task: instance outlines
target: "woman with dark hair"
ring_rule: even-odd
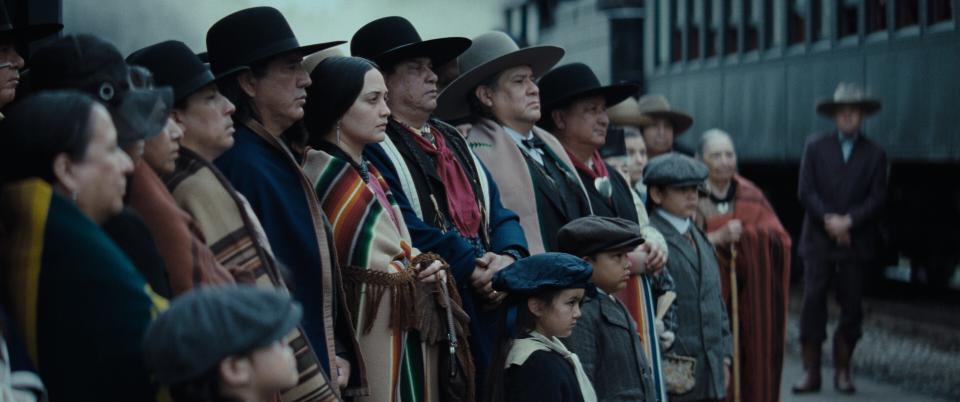
[[[155,295],[130,261],[98,225],[122,210],[126,178],[132,171],[131,159],[118,147],[116,130],[106,109],[89,97],[77,92],[45,92],[15,104],[0,130],[0,158],[4,185],[0,199],[0,262],[3,268],[3,304],[9,307],[15,325],[24,338],[31,359],[47,386],[52,400],[67,399],[78,401],[121,400],[152,400],[157,396],[141,359],[140,340],[151,318],[167,302]]]
[[[465,322],[458,322],[461,330],[458,334],[448,334],[447,315],[434,299],[436,294],[453,295],[454,305],[459,305],[452,276],[446,276],[446,265],[435,255],[421,253],[413,247],[405,222],[388,186],[376,168],[363,158],[365,145],[382,141],[390,110],[386,104],[387,88],[375,64],[365,59],[353,57],[331,57],[320,62],[311,74],[313,85],[307,89],[308,101],[305,107],[305,122],[309,133],[307,154],[304,170],[313,183],[322,208],[331,221],[336,249],[344,279],[346,294],[362,353],[366,361],[371,394],[360,400],[379,401],[440,401],[440,380],[438,366],[439,342],[449,340],[448,335],[458,335],[463,343]],[[469,352],[464,346],[458,356],[468,365]],[[460,397],[472,396],[472,390],[463,389]],[[455,362],[456,356],[443,356]]]

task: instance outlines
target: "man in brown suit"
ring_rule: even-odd
[[[835,281],[837,299],[841,308],[840,321],[835,333],[833,347],[836,370],[835,388],[842,393],[855,393],[850,373],[850,361],[855,344],[861,335],[862,313],[862,271],[875,256],[879,233],[879,219],[886,197],[888,163],[885,152],[877,144],[865,137],[861,129],[862,119],[880,110],[880,102],[866,97],[862,89],[853,84],[840,83],[832,99],[817,104],[817,112],[834,120],[838,129],[811,137],[807,142],[800,167],[798,196],[806,211],[799,248],[804,264],[804,294],[800,337],[803,347],[804,376],[792,387],[795,393],[817,392],[820,388],[820,364],[821,344],[826,339],[827,293],[830,282]]]

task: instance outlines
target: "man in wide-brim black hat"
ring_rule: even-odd
[[[862,333],[862,276],[864,269],[871,267],[878,252],[880,237],[880,220],[886,199],[888,162],[885,152],[879,145],[865,136],[862,129],[862,119],[880,110],[880,100],[869,97],[860,86],[852,83],[839,83],[832,98],[821,101],[816,106],[816,112],[835,121],[836,129],[812,136],[807,140],[800,166],[798,192],[805,214],[798,252],[804,263],[804,297],[800,325],[800,335],[805,373],[793,387],[793,393],[819,392],[821,384],[820,371],[821,346],[826,339],[827,299],[830,284],[834,283],[838,303],[841,308],[840,320],[833,337],[833,347],[835,370],[834,386],[840,393],[855,393],[851,372],[852,352]]]
[[[647,255],[646,270],[657,271],[666,263],[666,245],[661,235],[648,224],[647,214],[642,202],[623,177],[602,159],[599,150],[605,144],[609,120],[606,111],[607,106],[615,105],[638,92],[638,86],[633,84],[602,85],[588,65],[580,63],[573,63],[558,67],[546,74],[539,82],[543,115],[538,124],[552,132],[562,143],[587,191],[593,213],[597,215],[623,218],[638,223],[644,231],[645,243],[640,246]]]
[[[300,148],[305,135],[300,126],[306,100],[306,88],[312,83],[301,63],[304,56],[343,43],[339,41],[301,46],[283,15],[273,7],[254,7],[238,11],[220,19],[208,30],[206,40],[209,61],[213,75],[220,75],[241,67],[249,68],[219,82],[220,91],[235,105],[234,146],[215,159],[215,164],[238,192],[244,195],[259,218],[276,259],[291,272],[290,287],[296,299],[302,303],[304,311],[303,327],[310,343],[316,352],[322,370],[348,395],[363,394],[365,385],[362,360],[346,308],[332,241],[312,185],[300,169]]]
[[[236,110],[233,104],[219,92],[217,83],[247,69],[240,67],[226,71],[217,76],[184,43],[177,41],[165,41],[137,51],[128,57],[128,62],[149,68],[153,72],[157,84],[171,86],[174,91],[175,104],[170,116],[184,128],[181,151],[174,171],[164,177],[166,185],[177,204],[188,214],[220,264],[227,267],[244,266],[243,270],[230,270],[235,281],[254,281],[258,287],[287,289],[269,243],[263,238],[260,219],[247,207],[242,197],[212,162],[234,144],[234,124],[231,116]],[[284,340],[292,348],[298,363],[298,371],[305,380],[283,393],[282,398],[314,393],[329,386],[324,375],[313,375],[320,364],[313,348],[306,340],[302,327],[297,325]],[[195,286],[192,271],[171,267],[168,271],[171,283]],[[182,384],[171,384],[172,389]]]
[[[563,49],[555,46],[533,46],[521,49],[506,33],[490,32],[475,37],[470,48],[457,59],[462,74],[448,85],[440,95],[436,115],[441,118],[456,119],[467,117],[472,125],[467,139],[478,158],[487,166],[501,191],[503,205],[518,214],[531,255],[556,250],[555,237],[560,228],[569,221],[591,213],[585,192],[562,146],[553,135],[535,126],[541,115],[539,91],[535,81],[558,62],[564,55]]]
[[[365,155],[379,170],[396,196],[414,243],[421,251],[437,253],[448,262],[462,293],[464,310],[470,315],[471,349],[476,365],[476,383],[481,384],[493,351],[495,309],[481,312],[480,304],[498,305],[503,297],[492,289],[490,282],[495,272],[527,254],[527,246],[516,214],[502,206],[498,187],[455,128],[430,116],[437,107],[437,77],[434,68],[454,59],[470,46],[471,40],[457,37],[423,40],[410,22],[403,18],[394,16],[376,20],[361,27],[351,40],[351,55],[370,59],[380,64],[389,92],[388,105],[392,112],[386,131],[387,138],[379,144],[367,147]]]
[[[25,67],[25,62],[17,50],[18,46],[53,35],[62,30],[63,24],[49,23],[35,24],[19,27],[13,25],[4,4],[0,1],[0,109],[15,100],[17,87],[20,82],[20,70]]]

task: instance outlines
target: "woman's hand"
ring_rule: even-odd
[[[418,274],[418,279],[423,282],[430,283],[435,282],[439,279],[446,279],[446,271],[442,269],[445,267],[442,261],[433,261],[430,265],[425,268],[421,269]]]
[[[345,389],[348,385],[350,376],[351,366],[350,362],[336,355],[334,363],[335,363],[336,375],[335,379],[337,386],[341,389]]]

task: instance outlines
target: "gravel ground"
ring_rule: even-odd
[[[873,300],[866,300],[864,304],[865,312],[863,336],[857,345],[854,355],[854,376],[866,376],[876,381],[893,385],[932,397],[960,400],[960,309],[942,304],[931,305]],[[801,303],[802,290],[793,288],[788,327],[787,353],[800,356],[799,333],[799,314]],[[831,301],[828,334],[836,327],[839,308]],[[823,363],[832,367],[831,341],[824,344]],[[783,378],[787,382],[793,382],[793,378]]]

